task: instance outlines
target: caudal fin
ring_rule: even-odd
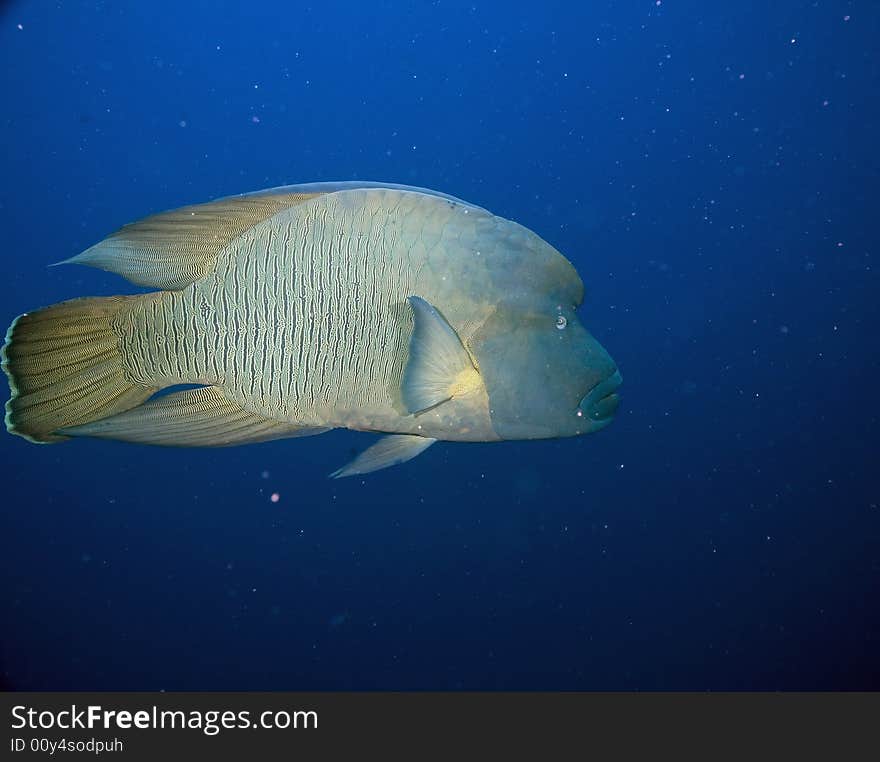
[[[59,441],[67,438],[58,430],[88,423],[129,409],[145,401],[156,389],[139,384],[127,377],[120,350],[120,337],[113,326],[121,309],[137,296],[74,299],[19,316],[10,325],[2,351],[2,367],[8,378],[12,396],[6,404],[5,424],[9,432],[39,443]]]

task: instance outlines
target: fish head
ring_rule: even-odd
[[[598,431],[611,423],[619,403],[617,390],[623,380],[617,365],[603,346],[584,326],[577,311],[583,299],[583,284],[573,266],[558,252],[546,244],[527,258],[513,258],[514,266],[506,274],[507,284],[489,316],[469,340],[468,348],[481,375],[488,397],[491,425],[500,439],[531,439],[573,436]]]

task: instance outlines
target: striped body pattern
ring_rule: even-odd
[[[181,291],[160,293],[157,298],[134,305],[121,332],[126,337],[131,376],[144,384],[202,383],[221,386],[229,397],[254,413],[297,424],[345,426],[348,416],[364,416],[364,410],[381,419],[401,413],[399,389],[411,321],[406,298],[413,293],[436,291],[419,280],[428,259],[449,259],[442,247],[445,227],[453,215],[462,215],[467,207],[435,197],[392,191],[348,192],[294,206],[250,228],[218,254],[214,270]]]

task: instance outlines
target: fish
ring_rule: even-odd
[[[560,252],[528,228],[443,192],[397,184],[352,181],[283,186],[214,200],[152,215],[123,227],[81,253],[60,263],[98,267],[151,290],[140,294],[72,299],[18,316],[8,328],[1,361],[11,389],[4,420],[8,432],[40,444],[87,437],[175,447],[227,446],[318,435],[339,428],[384,435],[330,477],[363,475],[411,460],[436,442],[492,442],[572,437],[605,429],[617,412],[622,374],[609,354],[584,326],[577,311],[584,298],[584,285],[574,266]]]

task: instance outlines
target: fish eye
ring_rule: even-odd
[[[558,330],[564,330],[567,325],[567,318],[562,315],[558,315],[555,325]]]

